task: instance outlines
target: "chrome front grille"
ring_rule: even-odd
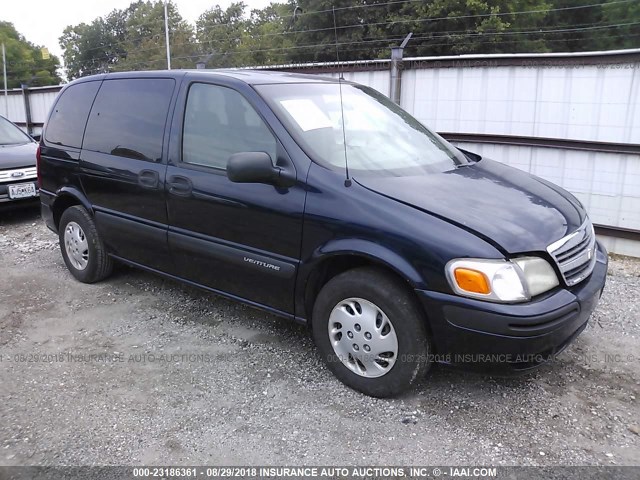
[[[7,170],[0,170],[0,183],[19,182],[23,180],[29,180],[37,177],[37,170],[35,166],[33,167],[29,167]]]
[[[594,269],[596,258],[596,239],[593,227],[588,217],[578,230],[568,235],[548,246],[547,250],[555,260],[566,284],[569,286],[575,285],[589,276]]]

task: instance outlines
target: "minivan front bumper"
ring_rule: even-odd
[[[590,316],[596,306],[605,285],[608,261],[606,249],[598,241],[596,253],[596,264],[590,276],[579,284],[569,289],[560,289],[530,302],[519,304],[499,304],[465,298],[455,295],[422,290],[416,290],[428,317],[433,338],[434,360],[443,363],[480,367],[506,366],[515,370],[525,370],[549,361],[585,329]]]

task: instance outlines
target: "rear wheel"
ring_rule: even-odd
[[[366,267],[347,271],[330,280],[321,290],[314,305],[312,324],[314,339],[329,369],[346,385],[365,394],[377,397],[387,397],[396,395],[409,388],[426,373],[429,367],[429,341],[423,315],[407,287],[395,277],[375,268]]]
[[[107,255],[106,250],[97,232],[94,221],[83,206],[72,206],[65,210],[62,215],[59,226],[59,242],[63,258],[68,269],[76,279],[84,283],[93,283],[108,277],[112,271],[113,265],[112,259]]]

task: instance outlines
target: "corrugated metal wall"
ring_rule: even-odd
[[[33,134],[40,134],[41,126],[45,121],[50,109],[54,102],[60,88],[43,87],[45,88],[33,88],[29,90],[29,100],[31,112],[31,120],[35,125],[32,131]],[[20,90],[11,90],[8,95],[8,118],[21,126],[26,122],[26,117],[24,100],[24,96]],[[2,91],[0,91],[0,115],[5,116],[5,97]]]
[[[405,70],[402,79],[402,106],[419,119],[437,131],[463,133],[485,133],[627,143],[640,143],[640,75],[637,64],[627,64],[625,69],[621,65],[596,64],[577,67],[573,65],[546,67],[511,66],[435,68]]]

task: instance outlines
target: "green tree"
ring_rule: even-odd
[[[267,7],[249,11],[241,0],[224,9],[217,5],[203,12],[196,22],[195,28],[182,19],[174,4],[168,6],[173,68],[193,68],[198,60],[206,60],[208,67],[251,66],[337,60],[361,60],[390,57],[390,47],[398,45],[410,31],[414,34],[405,51],[405,56],[599,50],[636,47],[640,45],[640,25],[626,25],[640,22],[640,1],[607,0],[610,5],[581,6],[572,0],[288,0],[287,3],[272,3]],[[137,0],[124,10],[117,10],[88,24],[67,27],[61,41],[69,78],[106,71],[166,68],[163,2]]]
[[[247,65],[273,65],[286,63],[290,61],[292,53],[295,48],[295,33],[290,29],[294,23],[290,5],[281,3],[272,3],[263,9],[255,9],[251,11],[248,29],[244,43],[244,47],[249,53],[247,60]]]
[[[75,26],[67,26],[60,38],[60,45],[64,51],[63,56],[67,77],[71,80],[85,75],[108,72],[113,69],[125,52],[123,48],[124,32],[122,28],[123,18],[122,12],[115,11],[104,18],[99,18],[88,24],[83,23]]]
[[[296,62],[319,61],[336,61],[339,55],[340,60],[353,60],[375,58],[382,49],[388,51],[388,47],[393,44],[382,24],[388,22],[392,12],[398,8],[396,4],[391,4],[386,0],[359,1],[345,0],[302,0],[297,3],[290,0],[291,13],[296,12],[289,31],[294,32],[293,39],[294,47],[290,52],[290,59]],[[334,7],[335,9],[335,29],[334,26]],[[338,47],[336,54],[336,43]]]
[[[153,2],[138,0],[125,9],[116,9],[104,18],[97,18],[89,24],[82,24],[67,27],[60,39],[60,44],[64,51],[64,59],[68,78],[72,79],[87,75],[113,71],[163,69],[167,68],[164,22],[164,3],[159,0]],[[193,68],[196,56],[193,28],[181,17],[174,3],[168,3],[168,19],[172,60],[172,68]]]
[[[400,12],[405,19],[414,16],[418,21],[414,24],[402,25],[405,30],[409,25],[416,39],[410,43],[408,53],[419,55],[435,55],[481,53],[498,53],[523,51],[532,52],[543,52],[547,50],[544,43],[526,33],[514,35],[513,32],[530,32],[543,27],[549,4],[544,0],[525,0],[521,1],[501,0],[489,2],[481,0],[436,0],[430,3],[420,2],[414,6],[415,10],[410,16],[404,9]],[[519,14],[515,12],[530,12],[525,14]]]
[[[292,55],[297,61],[324,60],[336,60],[335,43],[337,38],[339,58],[355,60],[380,57],[389,58],[389,47],[399,45],[408,32],[414,32],[406,51],[406,55],[433,55],[475,53],[491,53],[509,51],[545,51],[545,46],[533,37],[503,35],[510,30],[539,29],[543,23],[550,4],[544,0],[527,0],[516,2],[509,0],[488,1],[476,0],[440,0],[409,2],[389,2],[385,0],[360,0],[356,2],[345,0],[300,0],[303,12],[296,24],[298,50]],[[514,11],[540,11],[526,15],[516,15]],[[334,20],[332,7],[335,7],[336,32],[334,32]]]
[[[246,5],[242,2],[232,3],[225,11],[218,5],[204,12],[196,22],[196,36],[202,57],[209,68],[252,66],[280,64],[289,61],[292,49],[295,49],[295,38],[290,30],[292,16],[290,5],[281,3],[273,3],[262,9],[254,9],[246,16]]]
[[[204,12],[196,22],[196,36],[201,53],[207,58],[207,67],[227,67],[245,63],[250,57],[247,51],[246,43],[249,27],[249,21],[244,16],[246,5],[242,2],[234,2],[225,11],[218,5]]]
[[[124,53],[117,65],[116,70],[144,70],[163,69],[167,68],[164,22],[164,5],[162,1],[141,1],[131,4],[127,11],[123,47]],[[168,3],[168,20],[172,63],[172,68],[194,68],[197,56],[193,27],[180,16],[176,6],[172,3]]]
[[[635,1],[630,3],[605,5],[601,7],[603,24],[612,26],[611,28],[597,32],[591,32],[591,38],[597,36],[601,39],[598,43],[597,49],[625,49],[638,48],[640,45],[640,2]],[[623,25],[618,27],[612,25]]]
[[[18,88],[23,84],[34,86],[56,85],[62,82],[57,72],[60,65],[59,58],[50,54],[48,59],[43,58],[42,47],[28,41],[18,33],[12,23],[6,22],[0,22],[0,42],[5,44],[7,68],[7,88]]]

